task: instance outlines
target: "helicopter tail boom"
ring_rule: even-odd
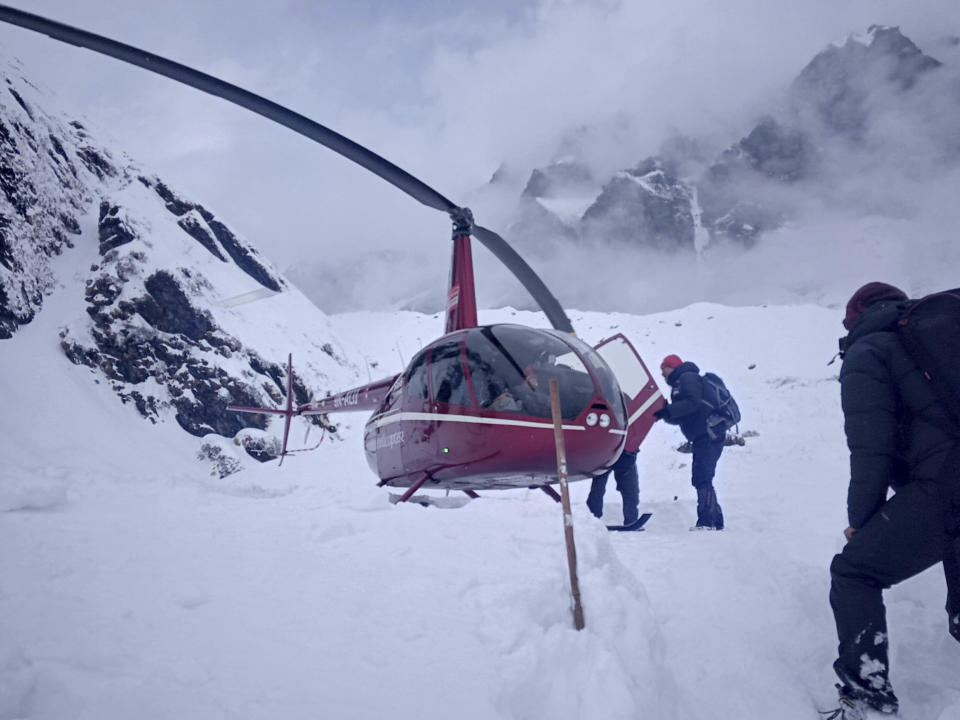
[[[301,406],[297,409],[297,414],[310,415],[327,414],[333,412],[366,411],[372,411],[378,408],[400,375],[395,375],[371,383],[344,391]]]

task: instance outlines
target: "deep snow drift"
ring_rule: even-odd
[[[0,344],[0,389],[7,409],[0,420],[0,447],[4,460],[0,501],[0,718],[242,718],[435,719],[548,718],[808,719],[834,699],[831,664],[836,642],[827,597],[829,559],[842,547],[847,471],[835,365],[828,366],[840,330],[840,310],[811,306],[732,308],[702,304],[649,317],[571,312],[572,323],[587,342],[622,330],[652,365],[671,352],[722,375],[742,406],[747,445],[725,450],[716,485],[729,528],[723,533],[690,533],[696,504],[678,430],[658,423],[640,451],[641,509],[655,513],[645,533],[609,533],[584,507],[588,483],[571,484],[586,630],[573,630],[560,507],[538,491],[493,492],[456,510],[391,505],[362,457],[362,415],[343,416],[342,441],[327,441],[317,450],[217,480],[194,457],[196,442],[171,422],[151,425],[61,354],[55,345],[56,295],[14,342]],[[907,719],[960,719],[960,648],[947,634],[944,581],[939,567],[887,593],[894,683]],[[393,370],[441,331],[441,318],[407,313],[357,313],[331,317],[331,326],[356,363],[377,363],[378,376]],[[534,313],[482,310],[481,321],[543,322]],[[619,496],[609,482],[605,521],[620,522]]]

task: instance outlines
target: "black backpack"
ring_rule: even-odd
[[[951,635],[960,642],[960,485],[956,485],[960,467],[960,288],[929,295],[907,304],[899,317],[897,331],[904,346],[931,384],[934,390],[952,415],[952,431],[957,437],[956,445],[946,461],[943,476],[947,507],[947,532],[951,538],[945,547],[943,564],[948,588],[947,610]]]
[[[907,304],[898,321],[897,330],[903,345],[931,383],[934,390],[952,414],[955,427],[960,434],[960,288],[929,295]]]
[[[702,375],[703,383],[703,393],[702,400],[711,410],[706,419],[708,436],[712,439],[724,438],[728,429],[738,424],[741,419],[739,407],[720,377],[713,373],[707,372]]]

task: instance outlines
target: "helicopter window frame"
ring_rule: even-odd
[[[399,404],[403,386],[402,375],[398,375],[385,395],[383,400],[380,405],[380,412],[388,412],[394,409]]]
[[[462,407],[476,407],[476,400],[467,380],[468,376],[468,370],[465,363],[465,356],[463,339],[459,338],[455,340],[445,340],[431,346],[425,350],[428,356],[427,364],[428,368],[429,395],[431,403]],[[437,392],[438,379],[442,389],[443,381],[451,378],[438,378],[438,367],[446,366],[445,372],[449,372],[450,368],[456,367],[459,372],[459,376],[451,387],[451,393],[444,399],[439,398]],[[437,361],[438,352],[448,351],[456,346],[456,359],[454,363],[454,355],[450,353],[439,358],[441,365]]]
[[[430,372],[428,367],[429,349],[425,349],[415,356],[404,376],[404,392],[406,397],[422,400],[429,400],[431,396],[429,381]]]
[[[564,420],[573,420],[586,410],[599,392],[599,386],[590,368],[577,348],[566,342],[561,334],[542,330],[514,324],[495,324],[469,331],[465,339],[465,351],[471,381],[480,409],[501,413],[549,419],[552,415],[549,398],[549,378],[557,378],[560,382],[561,414]],[[516,407],[494,407],[492,402],[499,387],[518,402]],[[531,377],[536,380],[535,384],[528,383]],[[476,369],[484,374],[478,375]]]
[[[548,330],[572,349],[580,358],[581,362],[585,363],[588,372],[591,376],[602,397],[609,398],[608,402],[613,403],[618,394],[621,403],[615,403],[611,410],[621,425],[626,425],[626,399],[615,374],[599,352],[581,339],[555,330]]]
[[[494,401],[504,393],[509,391],[509,385],[502,373],[498,373],[496,369],[478,348],[474,346],[476,342],[474,333],[467,336],[464,346],[465,358],[469,375],[469,382],[476,406],[481,409],[490,410]],[[518,374],[517,383],[521,380]],[[490,339],[484,338],[488,344]]]

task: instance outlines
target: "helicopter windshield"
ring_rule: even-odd
[[[559,337],[547,332],[514,325],[497,325],[473,329],[466,335],[466,352],[469,371],[478,406],[489,410],[547,418],[552,416],[549,395],[549,379],[554,378],[558,380],[562,418],[575,419],[596,394],[595,384],[578,353]]]
[[[587,364],[595,379],[603,396],[612,405],[610,409],[617,419],[621,426],[626,424],[626,409],[623,403],[616,403],[617,395],[623,396],[618,380],[610,367],[597,351],[576,337],[554,330],[548,331],[557,336],[562,342],[567,343],[575,349]]]

